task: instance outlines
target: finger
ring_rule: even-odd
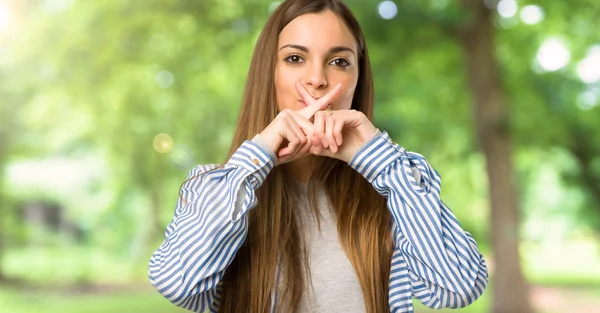
[[[282,158],[278,158],[278,164],[283,164],[288,163],[292,161],[293,161],[292,156],[293,155],[290,155]]]
[[[332,116],[328,116],[325,121],[325,136],[329,149],[334,153],[336,153],[338,148],[337,145],[335,138],[333,136],[333,129],[335,125],[336,121]]]
[[[289,124],[293,122],[294,121],[290,121],[291,117],[290,119],[286,118],[286,121],[288,124],[284,132],[284,138],[288,141],[288,145],[278,151],[278,156],[284,156],[293,154],[296,150],[299,144],[300,140],[296,132],[291,129],[291,125]]]
[[[326,108],[327,106],[331,104],[332,100],[338,95],[341,90],[342,84],[338,83],[332,90],[318,100],[317,101],[322,103],[323,106],[322,109]]]
[[[285,163],[293,161],[302,157],[310,153],[310,150],[313,145],[312,146],[312,141],[307,138],[306,142],[299,147],[296,151],[291,154],[287,155],[284,157],[279,159],[279,161]],[[311,134],[311,138],[313,137]]]
[[[330,151],[332,150],[328,149],[325,149],[319,146],[312,146],[310,152],[311,154],[319,156],[323,156],[332,158],[336,158],[335,154]]]
[[[292,118],[293,116],[295,122],[297,123],[304,135],[308,136],[308,135],[313,133],[313,127],[314,129],[313,123],[296,112],[292,112]]]
[[[321,141],[321,145],[323,148],[327,148],[328,146],[324,136],[325,132],[325,125],[324,116],[323,112],[319,112],[319,113],[315,115],[313,125],[313,134]]]
[[[293,150],[293,149],[288,146],[282,148],[277,152],[277,156],[281,158],[292,155],[294,151]]]
[[[298,111],[304,118],[309,119],[314,116],[315,113],[327,107],[330,103],[333,98],[338,94],[341,89],[341,83],[339,83],[329,92],[324,96],[318,100],[315,100],[301,83],[297,82],[296,84],[296,88],[302,99],[308,106]]]
[[[290,126],[291,130],[295,133],[299,141],[298,144],[298,149],[307,142],[306,134],[303,128],[300,124],[303,123],[305,128],[310,126],[305,124],[310,124],[309,122],[298,116],[297,115],[296,113],[292,112],[289,117],[290,121]]]
[[[321,110],[321,103],[314,99],[302,84],[298,82],[296,84],[296,88],[299,94],[304,102],[307,106],[299,110],[298,113],[305,118],[309,119],[314,116],[317,111]]]
[[[278,164],[284,164],[288,162],[288,158],[290,157],[278,157]]]
[[[294,111],[290,111],[285,117],[287,124],[287,130],[292,133],[297,140],[294,144],[287,146],[291,149],[284,149],[283,152],[284,154],[279,156],[286,156],[288,155],[293,156],[301,147],[305,145],[308,141],[307,135],[312,134],[313,132],[313,124],[309,121],[305,119]]]
[[[304,156],[309,153],[309,149],[310,150],[312,146],[311,141],[307,141],[292,157],[293,160],[300,158]]]
[[[343,138],[342,131],[344,127],[344,123],[341,121],[339,121],[335,123],[333,130],[333,135],[335,139],[338,146],[341,146],[343,142]]]
[[[314,155],[320,156],[324,150],[322,146],[318,145],[313,145],[310,149],[310,153]]]
[[[313,146],[318,146],[322,147],[322,142],[316,135],[312,135],[311,138],[311,142]]]
[[[277,156],[280,158],[284,158],[290,156],[294,153],[294,149],[293,149],[288,146],[283,148],[282,148],[278,151]]]
[[[295,84],[295,87],[300,96],[307,106],[310,106],[316,102],[317,100],[313,98],[311,94],[308,91],[305,86],[303,86],[298,80]]]

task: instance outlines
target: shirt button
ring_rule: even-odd
[[[253,164],[258,165],[260,164],[259,160],[255,158],[253,159],[252,160]]]

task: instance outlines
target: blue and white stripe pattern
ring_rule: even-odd
[[[388,205],[393,217],[394,244],[389,285],[390,312],[413,312],[412,297],[416,298],[430,308],[457,308],[466,306],[476,300],[486,288],[488,276],[486,264],[473,238],[462,229],[451,210],[440,199],[440,176],[421,155],[406,151],[392,141],[385,131],[363,145],[349,164],[369,181],[377,191],[388,199]],[[255,192],[275,165],[274,154],[252,141],[245,141],[223,167],[217,169],[215,165],[199,166],[191,171],[181,190],[174,217],[167,228],[165,240],[152,256],[149,265],[149,277],[152,284],[160,293],[174,304],[195,312],[216,312],[220,298],[220,281],[226,268],[245,239],[247,232],[247,212],[257,204]]]
[[[463,230],[452,212],[440,199],[441,180],[439,175],[421,155],[407,151],[393,142],[387,133],[383,133],[361,147],[349,164],[369,181],[379,193],[385,196],[394,221],[393,229],[395,242],[390,279],[389,303],[391,312],[412,312],[412,295],[430,308],[460,308],[472,303],[481,295],[486,287],[488,278],[486,264],[472,236]]]

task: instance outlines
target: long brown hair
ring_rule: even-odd
[[[223,277],[219,312],[269,312],[273,292],[278,286],[276,277],[279,268],[279,285],[277,301],[278,312],[294,312],[307,285],[303,270],[308,268],[300,228],[301,221],[294,207],[294,195],[290,179],[281,165],[273,169],[257,192],[258,205],[248,213],[248,232],[246,240],[225,272]],[[323,157],[309,181],[309,193],[311,197],[311,206],[315,210],[315,182],[320,183],[333,207],[332,213],[336,216],[339,240],[354,268],[363,292],[367,313],[389,312],[388,289],[392,248],[391,229],[391,217],[385,201],[363,177],[344,162]],[[363,112],[369,119],[373,119],[373,82],[366,44],[360,26],[346,5],[338,0],[288,0],[281,3],[268,20],[257,42],[252,58],[235,133],[229,152],[229,158],[241,144],[263,130],[279,114],[276,103],[274,78],[279,32],[297,16],[310,13],[318,13],[329,10],[336,14],[356,38],[358,48],[359,76],[352,105],[353,109]]]

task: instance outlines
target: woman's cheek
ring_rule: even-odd
[[[339,103],[340,105],[340,109],[350,109],[352,105],[352,101],[354,96],[354,88],[345,91],[341,100]]]
[[[351,108],[351,104],[352,98],[349,98],[345,96],[344,97],[340,97],[337,101],[334,101],[333,105],[333,109],[338,110],[346,110]]]

